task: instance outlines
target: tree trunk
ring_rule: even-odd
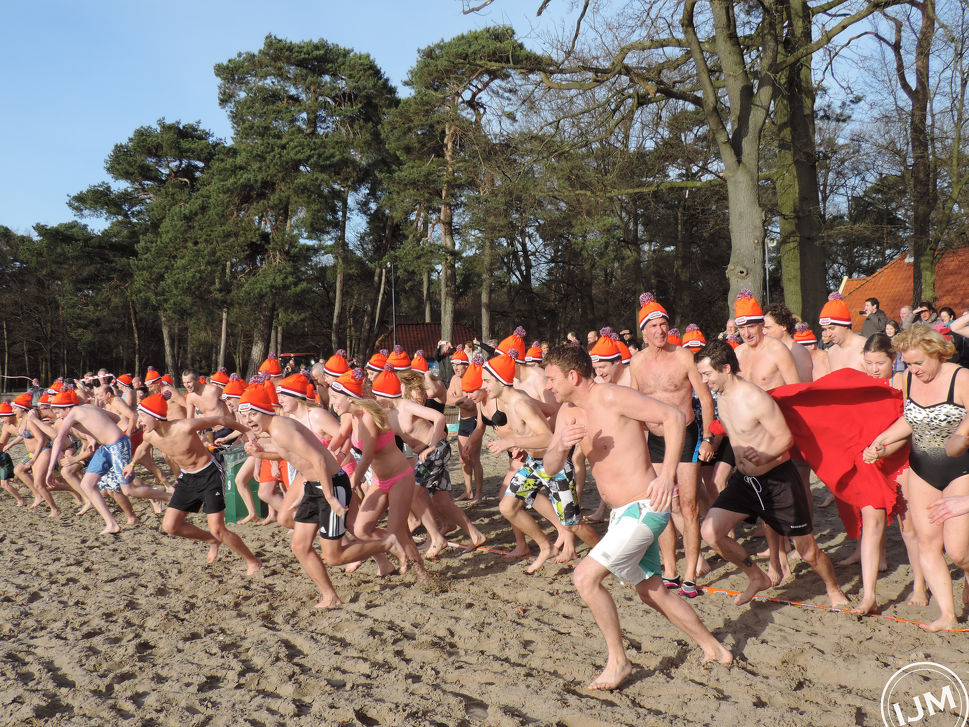
[[[727,174],[728,214],[731,243],[731,252],[726,272],[729,283],[728,301],[734,301],[740,289],[745,288],[752,290],[756,298],[761,298],[764,284],[764,214],[759,202],[757,173],[749,173],[745,164],[740,173]]]
[[[441,222],[443,257],[440,276],[441,292],[441,339],[450,341],[453,335],[454,309],[456,281],[455,244],[453,235],[452,210],[450,203],[443,203],[441,209],[440,222]]]
[[[915,302],[934,299],[934,251],[930,243],[930,217],[935,204],[935,192],[931,182],[927,117],[929,94],[929,68],[935,24],[935,0],[925,0],[922,6],[922,25],[919,32],[915,54],[915,84],[910,95],[912,105],[910,117],[910,139],[913,158],[912,175],[913,225],[912,248],[913,264],[913,296]]]
[[[340,228],[336,251],[336,273],[334,305],[331,327],[331,346],[334,351],[340,348],[339,342],[340,324],[342,313],[344,291],[346,256],[346,235],[349,199],[349,188],[345,187],[341,204],[341,215]]]
[[[227,340],[227,331],[228,309],[223,307],[222,315],[220,343],[216,369],[221,368],[225,365],[225,359]]]
[[[432,311],[431,302],[431,276],[430,269],[426,267],[425,268],[422,275],[422,287],[424,307],[424,323],[431,323],[431,315]]]
[[[481,340],[486,341],[491,338],[491,311],[492,277],[492,242],[489,235],[485,235],[482,242],[481,257],[481,329],[480,334]]]
[[[820,244],[822,224],[816,158],[816,135],[814,119],[815,89],[811,72],[811,55],[785,70],[780,79],[780,92],[775,103],[775,115],[778,137],[778,153],[776,183],[779,212],[780,246],[784,302],[795,315],[807,320],[818,314],[826,298],[825,270]],[[783,48],[785,52],[790,53],[812,43],[810,9],[804,0],[788,0],[788,30]]]
[[[253,376],[266,358],[268,341],[271,333],[276,309],[270,304],[259,313],[253,323],[253,341],[251,346],[246,378]]]
[[[387,270],[386,266],[381,268],[380,274],[380,278],[376,303],[373,330],[373,343],[370,345],[374,345],[377,337],[379,322],[381,319],[384,296],[386,288]],[[361,355],[369,355],[369,350],[361,351]]]
[[[133,355],[134,357],[132,375],[138,375],[140,363],[140,341],[137,321],[134,304],[132,298],[128,297],[130,320],[131,320],[133,340]]]
[[[163,340],[165,359],[165,370],[170,372],[174,371],[175,363],[171,332],[168,324],[164,315],[160,315],[161,327]]]

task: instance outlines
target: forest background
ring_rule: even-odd
[[[148,119],[106,154],[107,179],[77,190],[68,200],[75,219],[18,232],[0,223],[0,295],[4,376],[72,376],[94,367],[141,373],[148,363],[175,373],[187,366],[252,373],[269,351],[297,350],[325,355],[340,347],[365,357],[391,322],[440,322],[445,340],[460,323],[487,339],[522,325],[538,340],[609,325],[634,329],[639,292],[651,290],[681,327],[693,321],[712,336],[721,330],[737,290],[750,287],[762,302],[780,300],[810,323],[844,276],[868,275],[906,251],[915,258],[914,300],[934,300],[934,266],[942,252],[969,243],[967,234],[969,10],[959,1],[641,0],[634,2],[523,0],[534,4],[537,32],[525,42],[509,24],[483,25],[420,49],[401,89],[393,86],[366,48],[348,48],[322,38],[290,39],[267,35],[261,48],[245,49],[215,65],[219,103],[231,123],[231,139],[218,139],[198,121]],[[510,0],[454,0],[452,12],[474,17]]]

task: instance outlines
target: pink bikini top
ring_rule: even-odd
[[[394,442],[394,432],[390,430],[379,435],[376,440],[374,450],[375,452],[381,450],[390,443]],[[353,447],[359,450],[361,447],[361,440],[355,439],[351,436],[351,443]]]

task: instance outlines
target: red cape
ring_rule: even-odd
[[[908,446],[874,464],[864,464],[861,453],[876,437],[903,415],[903,395],[885,380],[876,379],[854,369],[840,369],[811,383],[780,386],[769,392],[780,407],[793,436],[792,453],[804,460],[839,500],[839,511],[849,536],[857,539],[861,530],[860,507],[869,506],[886,510],[889,520],[905,506],[898,493],[896,478],[908,464]]]

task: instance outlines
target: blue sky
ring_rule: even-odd
[[[39,0],[4,6],[4,41],[0,46],[0,65],[4,70],[5,103],[0,125],[0,223],[20,233],[30,233],[34,223],[53,224],[74,219],[65,202],[70,195],[105,179],[104,160],[114,145],[127,139],[137,127],[165,119],[198,122],[224,140],[232,136],[227,118],[218,105],[214,65],[244,51],[257,51],[268,33],[292,40],[320,38],[371,54],[399,89],[420,48],[470,29],[498,23],[512,23],[527,46],[538,47],[532,29],[548,22],[534,17],[540,0],[497,0],[491,8],[477,15],[462,15],[462,0],[260,0],[174,0],[164,3],[141,0]],[[558,0],[562,10],[567,10],[567,0]]]

